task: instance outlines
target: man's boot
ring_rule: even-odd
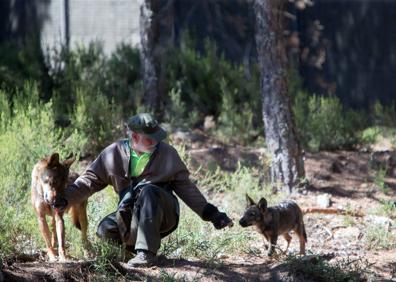
[[[128,264],[127,262],[128,267],[148,267],[153,265],[157,262],[157,258],[156,254],[146,250],[137,250],[137,252],[136,256],[128,261]]]

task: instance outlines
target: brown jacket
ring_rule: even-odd
[[[127,139],[120,140],[108,146],[100,154],[79,178],[71,185],[66,188],[64,196],[70,204],[82,202],[94,193],[103,189],[108,185],[112,185],[118,194],[125,188],[135,183],[170,183],[171,187],[178,197],[182,199],[193,211],[203,218],[203,212],[207,202],[205,198],[201,193],[196,186],[189,178],[189,171],[181,159],[174,147],[161,141],[151,156],[149,161],[141,175],[134,179],[130,175],[129,167],[130,163],[130,151]]]

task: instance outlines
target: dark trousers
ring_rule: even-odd
[[[137,192],[130,189],[129,193],[124,193],[123,197],[116,212],[110,214],[103,219],[100,223],[97,230],[97,235],[101,238],[109,240],[118,244],[125,244],[128,250],[148,250],[156,254],[160,246],[161,239],[176,229],[178,222],[178,210],[179,208],[177,200],[170,190],[152,184],[148,184],[140,187]]]

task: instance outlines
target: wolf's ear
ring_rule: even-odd
[[[48,167],[57,166],[55,165],[59,164],[59,154],[57,153],[53,153],[52,155],[47,158]]]
[[[253,199],[250,198],[248,194],[246,194],[247,206],[251,206],[256,204]]]
[[[261,198],[259,202],[258,203],[258,207],[260,210],[260,211],[264,213],[267,209],[267,202],[265,198]]]
[[[71,168],[70,167],[74,162],[76,159],[75,155],[74,157],[72,152],[67,159],[63,162],[63,166],[64,164],[67,168]]]

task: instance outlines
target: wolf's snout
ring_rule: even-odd
[[[44,199],[47,204],[52,205],[56,202],[55,201],[56,198],[52,196],[48,193],[45,193],[44,195]]]
[[[243,227],[247,227],[248,225],[246,221],[242,218],[241,220],[240,218],[239,224]]]
[[[46,197],[45,196],[45,200],[47,204],[52,205],[56,202],[55,201],[54,199],[50,199]]]

